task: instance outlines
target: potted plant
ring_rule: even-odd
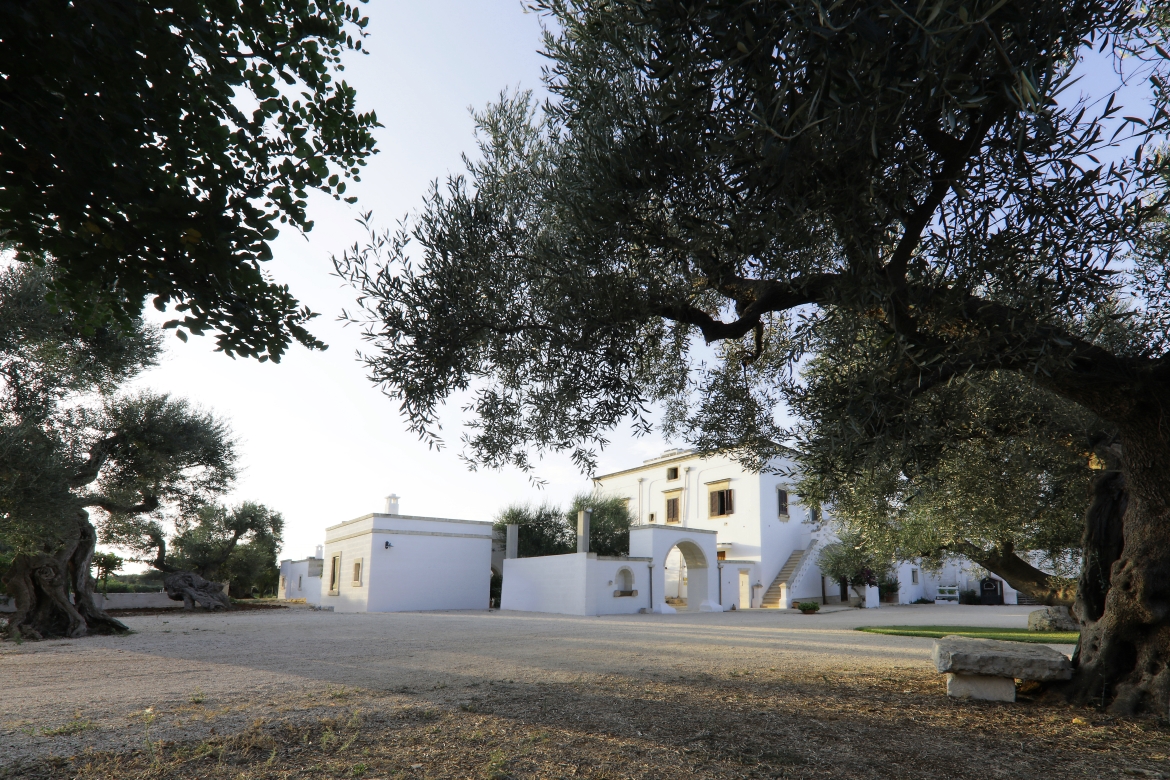
[[[803,614],[808,615],[814,614],[819,611],[821,606],[819,602],[811,601],[813,602],[797,602],[796,606]]]

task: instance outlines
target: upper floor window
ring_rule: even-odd
[[[353,586],[361,586],[362,582],[362,559],[357,559],[353,565]]]
[[[680,498],[677,496],[666,498],[666,523],[680,523]]]
[[[677,480],[679,477],[679,467],[667,467],[667,480]]]
[[[786,516],[789,514],[788,501],[788,495],[785,489],[777,489],[778,510],[778,514],[782,516]]]
[[[729,488],[713,490],[709,493],[709,513],[711,517],[732,515],[734,511],[734,505],[733,490]]]

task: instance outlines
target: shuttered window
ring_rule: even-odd
[[[733,490],[729,488],[720,490],[712,490],[709,494],[709,515],[712,517],[724,516],[733,514],[734,508]]]

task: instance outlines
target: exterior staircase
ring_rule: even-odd
[[[794,550],[762,598],[761,608],[777,609],[788,606],[782,602],[786,595],[786,587],[797,570],[806,551],[802,550]]]

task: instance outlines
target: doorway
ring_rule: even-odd
[[[739,570],[739,609],[747,609],[751,608],[751,598],[750,575],[748,570]]]

